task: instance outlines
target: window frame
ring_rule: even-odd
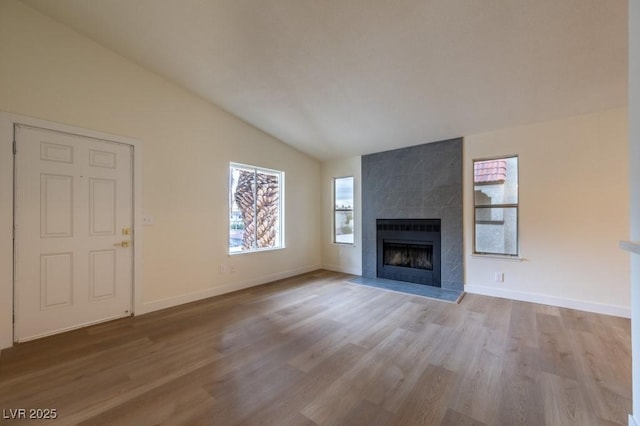
[[[471,175],[472,183],[473,211],[473,256],[502,257],[509,259],[519,259],[520,255],[520,233],[519,229],[520,219],[520,197],[519,193],[520,188],[519,184],[520,176],[520,162],[519,155],[516,154],[506,155],[484,158],[472,159],[472,171]],[[475,189],[477,185],[475,181],[475,164],[479,162],[507,160],[514,158],[517,160],[516,202],[514,203],[503,203],[480,205],[476,204],[476,200]],[[477,246],[477,225],[496,223],[498,221],[477,221],[477,213],[478,209],[497,209],[495,208],[510,209],[515,209],[515,253],[494,252],[478,251]]]
[[[285,239],[285,213],[284,209],[285,205],[285,172],[280,170],[273,169],[236,162],[230,162],[228,173],[228,219],[227,226],[228,231],[227,246],[227,253],[230,255],[235,255],[253,253],[276,250],[280,250],[286,248]],[[252,170],[255,175],[261,172],[278,176],[278,210],[277,227],[276,232],[278,236],[277,239],[279,244],[273,247],[259,247],[255,246],[250,249],[243,249],[241,245],[239,250],[232,251],[231,243],[233,219],[234,193],[234,176],[233,178],[234,169]],[[255,205],[255,193],[258,187],[254,187],[254,209],[256,209]],[[257,218],[257,214],[254,213],[254,218]],[[256,234],[258,228],[256,225]]]
[[[347,175],[345,176],[332,177],[332,243],[334,244],[355,246],[355,177],[352,175]],[[353,242],[343,242],[337,241],[336,225],[336,214],[338,211],[351,212],[352,216]],[[350,209],[338,208],[337,203],[337,195],[336,184],[339,179],[352,179],[352,192],[351,190],[352,205]]]

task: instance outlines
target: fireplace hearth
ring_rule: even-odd
[[[440,219],[378,219],[376,223],[377,227],[377,277],[441,287],[441,254]]]

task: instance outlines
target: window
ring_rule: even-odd
[[[518,256],[518,156],[487,160],[474,161],[474,226],[475,230],[474,247],[474,252],[480,254],[490,254]]]
[[[230,192],[229,253],[249,252],[284,247],[283,218],[284,172],[233,163],[230,163]]]
[[[354,244],[354,216],[353,212],[354,198],[354,177],[342,177],[340,178],[334,178],[333,192],[334,196],[334,243]]]

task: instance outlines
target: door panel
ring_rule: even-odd
[[[60,237],[72,237],[73,233],[73,177],[47,174],[41,174],[40,179],[40,220],[41,238]]]
[[[111,236],[115,235],[116,213],[116,181],[112,179],[96,179],[90,178],[89,182],[90,236]]]
[[[90,251],[90,296],[92,301],[100,299],[115,297],[116,291],[116,249]]]
[[[41,304],[40,309],[44,310],[72,305],[73,283],[73,253],[58,253],[55,254],[40,255],[40,284],[41,296],[40,300]]]
[[[40,155],[41,160],[68,163],[73,163],[73,147],[68,145],[64,145],[51,143],[47,142],[40,142]]]
[[[133,255],[131,245],[123,248],[122,241],[132,239],[132,235],[127,235],[132,225],[132,155],[130,146],[112,142],[22,125],[15,128],[17,145],[16,162],[16,245],[15,252],[16,340],[23,341],[98,322],[129,315],[132,302],[132,277]]]

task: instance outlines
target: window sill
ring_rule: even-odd
[[[631,253],[638,254],[640,254],[640,241],[620,241],[619,246],[622,249]]]
[[[470,256],[476,258],[489,259],[493,259],[514,262],[521,262],[526,261],[526,259],[518,256],[513,256],[493,254],[481,254],[475,253]]]
[[[284,247],[278,247],[274,248],[266,248],[247,251],[228,252],[228,256],[233,256],[245,254],[251,254],[267,252],[275,251],[279,250],[283,250],[286,248]]]

